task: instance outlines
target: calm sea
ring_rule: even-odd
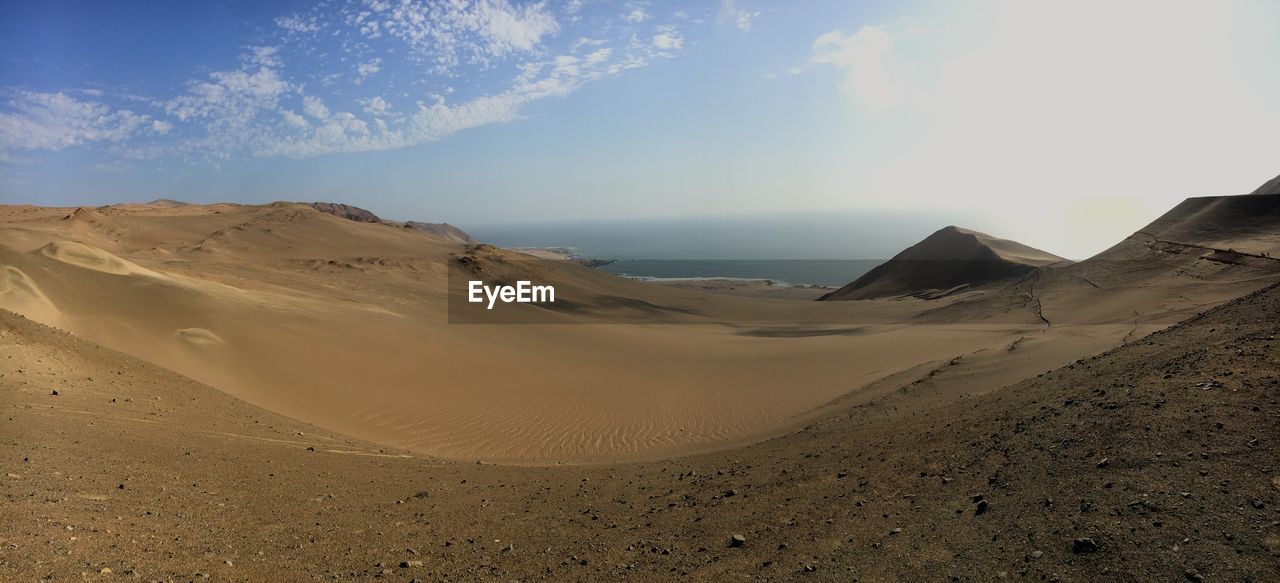
[[[602,271],[633,277],[661,279],[691,279],[714,278],[769,280],[779,283],[795,285],[818,285],[839,287],[852,281],[883,262],[879,260],[681,260],[647,259],[622,259],[598,268]]]
[[[462,225],[477,240],[503,247],[546,248],[566,248],[583,257],[614,261],[599,268],[603,271],[637,277],[662,278],[720,278],[763,279],[795,285],[841,286],[854,280],[877,265],[946,224],[948,219],[924,213],[906,215],[833,213],[821,215],[634,221],[588,221],[503,225]]]

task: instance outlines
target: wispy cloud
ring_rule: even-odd
[[[357,65],[357,73],[356,84],[362,84],[366,78],[379,72],[381,69],[382,58],[374,58],[371,61]]]
[[[660,50],[667,51],[673,51],[681,49],[684,43],[683,37],[673,28],[660,28],[661,32],[652,36],[651,40],[654,47]]]
[[[0,112],[0,151],[23,150],[60,150],[69,147],[92,142],[121,142],[136,134],[150,122],[152,118],[124,109],[115,109],[96,101],[82,101],[62,93],[45,93],[26,91],[19,91],[11,94],[5,103],[8,111]]]
[[[847,71],[841,90],[859,103],[864,110],[870,113],[880,113],[904,104],[909,88],[902,77],[903,71],[891,60],[895,55],[895,39],[885,27],[864,26],[854,34],[847,35],[840,31],[834,31],[823,34],[813,42],[811,64],[833,66]],[[801,73],[802,69],[793,69],[793,73]]]
[[[523,106],[537,100],[565,96],[585,84],[645,66],[677,54],[686,45],[683,31],[674,24],[649,25],[652,16],[639,7],[570,29],[570,35],[556,18],[581,12],[584,3],[571,3],[555,10],[545,2],[514,3],[507,0],[440,2],[417,0],[348,0],[335,11],[331,5],[274,18],[275,30],[265,46],[245,47],[232,66],[213,69],[178,86],[175,93],[161,97],[114,95],[115,100],[149,113],[111,107],[111,91],[76,92],[78,99],[63,93],[14,92],[0,112],[0,161],[16,162],[20,150],[53,150],[95,142],[111,143],[111,155],[132,159],[161,156],[212,162],[247,156],[307,157],[334,153],[394,149],[437,140],[466,129],[520,119]]]
[[[128,170],[130,166],[124,162],[116,160],[118,161],[101,162],[92,164],[86,167],[87,170],[98,172],[117,173]]]
[[[316,17],[312,16],[306,18],[296,15],[276,17],[275,22],[279,27],[291,33],[299,34],[316,32],[320,28]]]
[[[740,7],[735,0],[722,0],[717,15],[717,19],[720,23],[734,26],[745,33],[751,29],[753,21],[762,15],[761,11],[748,10]]]
[[[481,0],[469,3],[457,2],[444,3],[415,0],[365,0],[362,9],[349,19],[367,39],[377,39],[385,34],[403,41],[415,58],[430,64],[437,74],[452,71],[461,64],[489,64],[514,54],[528,53],[537,49],[544,38],[557,32],[561,26],[542,2],[527,5],[521,8],[512,6],[507,0]]]

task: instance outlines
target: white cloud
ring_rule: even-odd
[[[242,125],[263,109],[273,109],[283,95],[296,89],[293,85],[283,79],[278,69],[280,62],[274,50],[256,49],[244,58],[245,64],[240,69],[211,72],[207,81],[195,81],[188,83],[188,93],[162,103],[165,111],[183,121],[198,119]]]
[[[672,31],[665,31],[655,35],[651,39],[653,47],[663,50],[678,50],[682,48],[684,40],[679,33]]]
[[[744,32],[749,31],[754,20],[763,14],[762,12],[743,9],[737,6],[736,0],[722,0],[717,15],[717,19],[720,23],[734,26]]]
[[[640,23],[648,19],[649,19],[649,14],[641,8],[635,8],[624,15],[624,19],[628,22],[635,23]]]
[[[121,142],[134,135],[151,121],[149,116],[136,114],[129,110],[115,109],[96,101],[81,101],[62,93],[45,93],[21,91],[12,94],[5,104],[7,111],[0,111],[0,152],[27,149],[61,150],[65,148],[91,142]]]
[[[306,118],[290,110],[281,110],[281,116],[287,125],[296,129],[306,129],[310,127],[310,125]]]
[[[386,116],[392,108],[391,104],[389,103],[380,96],[367,99],[361,101],[365,112],[376,117]]]
[[[612,55],[612,48],[601,48],[587,55],[585,59],[586,64],[591,65],[602,63],[609,60]]]
[[[366,78],[379,72],[381,69],[382,58],[375,58],[368,62],[357,65],[357,77],[355,81],[357,85],[362,84]]]
[[[864,26],[852,36],[838,31],[829,32],[818,37],[812,45],[811,63],[838,67],[847,71],[841,90],[854,99],[865,112],[880,113],[895,109],[911,98],[909,89],[904,77],[909,74],[907,66],[894,61],[895,54],[894,40],[886,28],[874,26]]]
[[[506,0],[479,0],[473,3],[455,2],[443,3],[418,0],[403,0],[396,2],[381,0],[364,0],[369,11],[356,16],[353,21],[367,38],[375,38],[385,33],[404,42],[417,58],[430,64],[436,72],[448,72],[465,62],[485,65],[513,54],[532,52],[544,38],[559,31],[559,24],[547,10],[543,1],[515,8]]]
[[[318,31],[320,27],[315,17],[304,18],[296,15],[290,15],[292,16],[278,17],[274,20],[276,24],[290,33],[298,34],[311,33]]]
[[[164,112],[160,119],[58,94],[17,93],[0,115],[0,160],[15,162],[17,149],[58,149],[81,142],[110,141],[117,156],[137,159],[170,155],[214,162],[240,156],[308,157],[333,153],[401,148],[439,139],[469,128],[519,119],[523,107],[534,101],[567,95],[586,83],[644,66],[683,48],[684,38],[675,25],[658,26],[647,40],[632,29],[578,29],[555,49],[546,42],[561,31],[546,2],[379,0],[352,0],[352,7],[332,21],[319,9],[274,19],[279,45],[244,48],[237,64],[211,72],[185,83],[177,94],[161,99],[137,96],[131,99]],[[373,74],[385,79],[392,92],[383,95],[337,90],[339,75],[349,76],[358,87]],[[330,41],[340,43],[344,56],[326,69]],[[476,71],[486,72],[483,83],[459,82]],[[388,98],[419,105],[394,108]],[[517,71],[502,82],[506,65]],[[310,70],[296,68],[301,63],[320,66]],[[455,100],[454,84],[465,97]]]
[[[312,117],[319,120],[323,120],[329,117],[329,111],[320,98],[312,95],[307,95],[303,97],[303,112]]]

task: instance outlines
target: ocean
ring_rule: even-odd
[[[598,267],[601,271],[644,279],[699,279],[714,278],[760,280],[770,280],[776,283],[790,285],[818,285],[836,287],[849,283],[884,261],[878,260],[682,260],[660,259],[621,259]]]
[[[586,221],[500,225],[463,225],[464,229],[479,241],[509,248],[557,248],[570,250],[580,257],[613,261],[598,268],[604,271],[635,277],[674,279],[716,278],[759,279],[794,285],[843,286],[948,223],[945,219],[925,213],[911,215],[835,214],[635,221]]]

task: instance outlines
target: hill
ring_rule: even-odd
[[[912,296],[928,299],[941,297],[962,289],[1016,278],[1043,266],[1066,262],[1063,258],[1016,242],[948,225],[842,288],[822,297],[820,301],[873,299],[887,297]]]
[[[461,229],[448,223],[429,223],[414,221],[409,221],[404,224],[405,228],[409,228],[414,229],[446,239],[451,241],[463,243],[471,243],[475,242],[471,236]]]
[[[1280,194],[1280,176],[1277,176],[1264,184],[1252,193],[1254,194]]]

